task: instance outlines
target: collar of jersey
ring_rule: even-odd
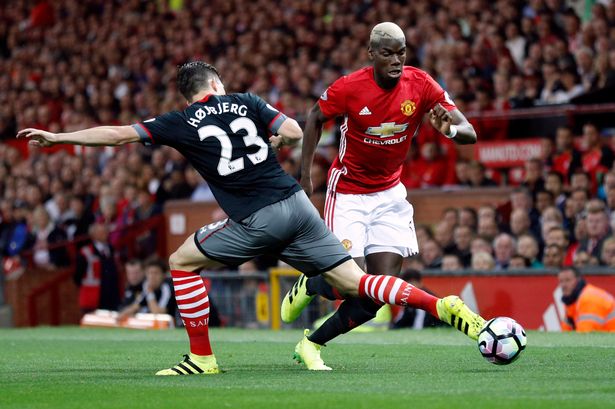
[[[196,101],[199,102],[203,103],[208,101],[208,99],[214,94],[208,94],[200,100]]]

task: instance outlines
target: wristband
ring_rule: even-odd
[[[445,137],[449,139],[452,139],[456,137],[458,131],[457,126],[453,125],[451,125],[448,134],[444,134]]]

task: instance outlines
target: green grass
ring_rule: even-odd
[[[0,409],[53,408],[180,408],[184,409],[251,408],[351,408],[389,409],[394,408],[615,408],[615,334],[556,334],[532,332],[528,333],[528,348],[520,359],[510,366],[500,367],[488,363],[481,358],[475,345],[457,332],[449,330],[399,331],[365,334],[349,334],[330,344],[323,352],[324,361],[335,369],[329,373],[311,373],[291,360],[294,345],[302,335],[299,331],[278,332],[230,329],[212,329],[212,339],[218,360],[225,374],[210,376],[154,377],[155,371],[178,362],[187,349],[187,339],[182,330],[156,331],[85,329],[71,327],[0,330]]]

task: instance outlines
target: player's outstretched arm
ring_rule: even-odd
[[[36,146],[46,147],[58,144],[71,144],[91,146],[116,146],[139,141],[139,136],[135,129],[131,126],[101,126],[68,133],[54,133],[32,128],[28,128],[18,131],[17,138],[24,137],[30,139],[29,144]]]
[[[286,118],[279,127],[277,135],[274,135],[269,138],[271,145],[275,148],[280,148],[283,146],[293,146],[297,144],[303,137],[303,133],[300,127],[296,121],[292,118]]]
[[[438,103],[434,108],[429,111],[429,119],[432,126],[446,136],[454,141],[458,144],[474,144],[477,140],[477,136],[473,127],[465,117],[457,108],[449,112],[442,105]]]
[[[304,139],[302,149],[301,180],[300,184],[308,196],[312,194],[313,191],[313,187],[311,179],[311,169],[317,145],[321,137],[322,127],[327,120],[327,119],[321,110],[318,101],[311,110],[307,119],[304,131]]]

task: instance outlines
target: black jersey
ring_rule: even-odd
[[[160,144],[171,146],[183,154],[208,183],[218,203],[232,220],[240,221],[261,208],[289,197],[301,189],[296,180],[284,172],[277,160],[268,139],[270,132],[276,134],[279,127],[287,117],[257,96],[249,93],[218,95],[211,94],[187,107],[183,112],[170,112],[149,120],[133,125],[145,145]]]

